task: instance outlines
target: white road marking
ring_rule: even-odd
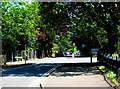
[[[54,71],[54,70],[60,66],[62,65],[60,64],[56,66],[55,66],[47,72],[44,74],[43,75],[43,76],[37,78],[29,87],[37,87],[35,86],[39,87],[40,85],[41,84],[44,82],[47,77],[48,76],[50,76],[48,75]],[[37,86],[38,84],[39,86]]]

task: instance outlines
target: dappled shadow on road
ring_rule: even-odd
[[[20,67],[30,65],[34,64],[32,63],[29,63],[25,64],[10,64],[2,65],[2,71],[6,71],[10,69]]]
[[[59,65],[57,64],[48,64],[44,63],[46,64],[35,64],[21,67],[14,68],[9,70],[3,71],[2,72],[2,77],[10,77],[8,76],[17,77],[23,77],[21,76],[26,77],[40,77],[44,75],[42,74],[44,74],[55,66]]]
[[[74,76],[82,76],[86,75],[84,76],[91,75],[101,74],[101,73],[98,68],[97,65],[98,64],[92,65],[86,63],[82,64],[84,63],[79,64],[81,63],[77,64],[68,64],[63,66],[59,68],[51,74],[52,76],[61,77]]]
[[[35,64],[24,66],[11,69],[6,71],[2,71],[2,77],[10,77],[8,76],[15,77],[40,77],[42,76],[47,72],[54,67],[58,65],[62,65],[62,63],[43,63],[41,64]],[[100,74],[100,72],[97,68],[96,66],[98,65],[96,63],[91,65],[90,63],[72,63],[64,64],[63,62],[64,65],[58,68],[51,74],[54,76],[58,76],[56,77],[63,76],[74,76],[85,75],[89,75]],[[48,74],[46,74],[45,77],[50,75]]]

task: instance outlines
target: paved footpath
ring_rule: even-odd
[[[37,64],[42,63],[90,63],[90,57],[86,57],[74,58],[74,59],[70,57],[58,57],[54,58],[45,58],[33,60],[29,60],[25,63],[33,63]],[[20,64],[24,64],[25,62],[26,61],[22,61],[20,62],[7,62],[8,65]],[[94,56],[92,59],[94,64],[95,63],[97,62],[97,58],[96,57],[94,58]]]
[[[64,67],[59,69],[55,71],[43,82],[41,84],[44,89],[55,89],[59,88],[62,89],[71,88],[69,89],[73,88],[73,89],[75,88],[82,89],[86,88],[84,89],[114,89],[112,88],[111,88],[109,84],[105,81],[103,75],[101,75],[100,71],[95,67],[87,67],[83,66],[85,67]]]

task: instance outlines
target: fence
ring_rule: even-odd
[[[17,61],[21,60],[20,61],[25,59],[26,57],[27,61],[29,59],[33,59],[37,58],[37,54],[36,50],[30,50],[32,51],[24,50],[23,51],[19,51],[19,52],[15,57]]]
[[[0,62],[1,66],[2,64],[6,65],[6,55],[0,55]]]
[[[118,78],[120,78],[120,58],[119,58],[116,56],[117,57],[109,56],[106,54],[100,53],[102,54],[98,53],[97,56],[97,58],[100,64],[104,65],[109,69],[115,72],[116,73]]]
[[[28,52],[30,53],[28,54],[30,59],[34,59],[37,58],[37,51],[36,50],[32,50]]]

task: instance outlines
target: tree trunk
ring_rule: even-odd
[[[117,34],[116,34],[118,30],[116,29],[118,28],[113,28],[113,27],[107,24],[106,27],[107,34],[108,42],[108,46],[110,54],[113,54],[116,50],[115,44],[118,42]]]
[[[15,49],[13,47],[11,53],[12,62],[16,61],[15,60]]]

